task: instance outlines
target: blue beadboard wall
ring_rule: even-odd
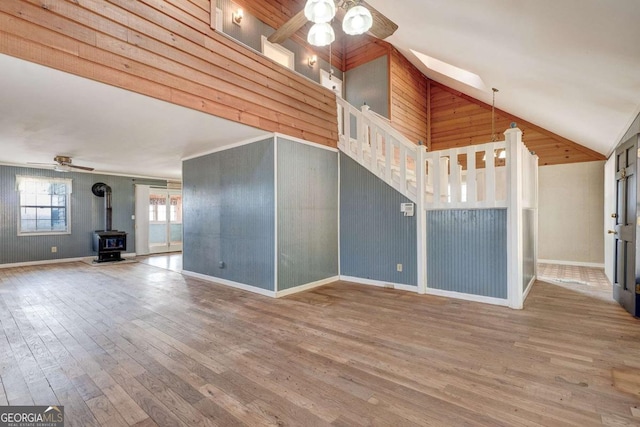
[[[270,138],[262,141],[203,156],[183,162],[183,221],[184,231],[183,254],[183,269],[189,271],[273,291],[274,287],[275,233],[274,140]],[[224,262],[224,268],[220,268],[219,262]]]
[[[448,210],[427,212],[427,287],[436,289],[503,299],[507,299],[507,209],[487,209],[485,210]]]
[[[229,36],[261,53],[261,35],[270,36],[275,30],[244,10],[244,17],[240,26],[232,22],[232,13],[240,6],[230,0],[217,0],[217,7],[222,10],[223,16],[223,32]],[[329,71],[329,63],[319,57],[315,66],[309,67],[307,58],[319,52],[309,47],[302,46],[289,39],[282,43],[282,46],[294,53],[294,65],[295,71],[316,82],[320,82],[320,70]],[[334,75],[340,79],[342,79],[343,72],[334,67]],[[328,52],[326,48],[317,48],[326,53]]]
[[[349,157],[340,153],[340,275],[413,286],[417,286],[417,244],[416,217],[404,217],[400,210],[400,204],[411,202],[384,182]],[[403,264],[403,272],[398,272],[396,268],[397,264]]]
[[[535,274],[535,228],[536,210],[528,209],[524,209],[523,212],[523,278],[522,288],[526,292],[527,286]]]
[[[389,118],[389,75],[388,56],[385,55],[368,63],[361,65],[346,72],[345,81],[346,94],[345,99],[351,104],[360,109],[365,102],[369,106],[371,110],[385,117]]]
[[[85,173],[61,173],[46,169],[27,168],[8,166],[0,166],[0,264],[6,264],[94,256],[92,241],[92,231],[104,229],[104,199],[94,196],[91,191],[92,184],[102,181],[112,187],[113,228],[128,233],[126,252],[135,252],[134,220],[135,206],[134,184],[166,186],[166,181]],[[71,224],[71,234],[44,236],[18,236],[19,202],[19,194],[16,190],[16,175],[43,177],[70,178],[73,186],[70,204]],[[52,245],[57,247],[57,253],[50,252]]]
[[[338,276],[338,153],[278,137],[277,148],[278,184],[278,290],[280,291]]]

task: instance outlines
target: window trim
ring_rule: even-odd
[[[295,53],[287,49],[283,46],[279,44],[269,42],[266,36],[261,35],[261,46],[262,54],[273,61],[285,67],[295,71]],[[283,55],[287,58],[287,64],[283,64],[270,56],[266,50],[271,49]]]
[[[71,226],[71,204],[72,184],[73,180],[69,178],[58,178],[42,176],[30,176],[16,175],[16,187],[15,189],[18,194],[18,200],[17,207],[18,211],[17,226],[17,236],[41,236],[64,235],[69,235],[72,233]],[[31,232],[27,231],[22,231],[21,227],[22,223],[22,216],[21,193],[24,182],[28,180],[32,180],[51,183],[64,183],[67,187],[67,193],[65,209],[66,215],[66,222],[67,226],[65,231],[35,231]]]

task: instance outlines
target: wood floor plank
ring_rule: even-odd
[[[68,423],[74,426],[188,426],[299,425],[312,426],[403,425],[546,426],[640,425],[640,324],[611,300],[611,288],[537,281],[523,311],[340,282],[277,300],[182,276],[175,272],[140,263],[94,267],[79,262],[44,266],[0,269],[0,404],[59,402],[64,405]],[[590,274],[572,272],[585,279]]]

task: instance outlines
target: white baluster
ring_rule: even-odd
[[[495,206],[496,202],[496,190],[495,167],[495,144],[487,144],[488,148],[486,149],[485,156],[485,203],[490,207]]]
[[[467,151],[467,163],[466,186],[466,198],[468,204],[474,205],[477,201],[477,194],[476,171],[476,154],[475,147],[471,146]]]

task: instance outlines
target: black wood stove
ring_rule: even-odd
[[[104,197],[105,201],[105,230],[98,230],[93,233],[93,250],[98,253],[98,258],[93,261],[98,263],[105,262],[122,261],[121,252],[126,250],[127,240],[127,233],[120,231],[112,230],[112,203],[111,199],[112,193],[111,187],[103,183],[97,183],[92,186],[92,193],[98,197]]]

